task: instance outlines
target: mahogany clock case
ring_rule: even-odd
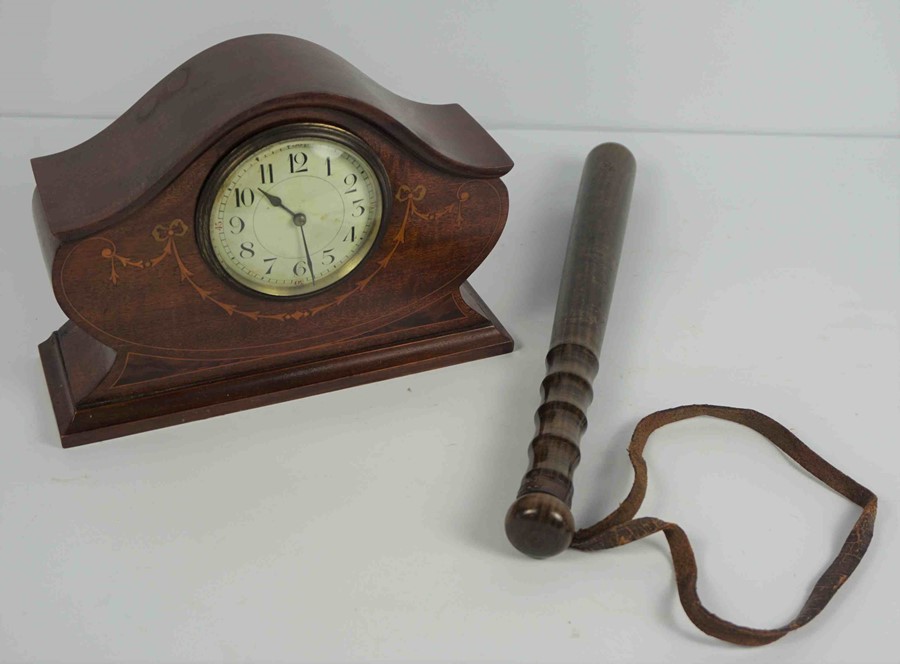
[[[305,41],[278,35],[260,35],[227,41],[199,54],[171,73],[105,130],[78,147],[32,161],[37,186],[32,207],[56,298],[69,321],[39,347],[63,446],[76,445],[512,351],[512,339],[465,281],[498,241],[508,214],[507,191],[499,178],[513,166],[508,156],[459,105],[427,106],[394,95],[327,50]],[[218,270],[197,230],[207,183],[228,154],[278,128],[299,124],[333,127],[360,142],[384,171],[385,209],[379,236],[365,259],[343,279],[320,291],[303,297],[273,298],[242,288]]]

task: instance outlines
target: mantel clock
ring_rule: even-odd
[[[39,347],[63,446],[71,446],[512,351],[510,337],[465,280],[495,246],[507,218],[508,198],[500,177],[512,169],[511,159],[477,122],[458,105],[433,106],[412,102],[383,89],[337,55],[308,41],[280,35],[257,35],[227,41],[204,51],[173,71],[107,128],[80,146],[32,161],[36,184],[33,211],[56,297],[69,321]]]

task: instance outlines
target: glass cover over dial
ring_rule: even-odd
[[[228,158],[210,185],[215,188],[207,219],[201,218],[201,228],[205,227],[212,256],[226,274],[245,288],[271,296],[288,297],[313,293],[337,282],[358,266],[373,246],[381,224],[384,204],[377,160],[353,137],[340,130],[314,125],[295,125],[255,139]]]

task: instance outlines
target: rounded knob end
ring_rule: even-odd
[[[536,558],[546,558],[560,553],[570,546],[575,530],[574,520],[569,508],[564,502],[549,494],[543,493],[530,493],[519,497],[511,506],[506,516],[505,527],[508,539],[519,551]]]

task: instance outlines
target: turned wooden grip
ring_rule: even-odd
[[[586,160],[579,189],[561,282],[547,363],[547,374],[541,385],[542,402],[536,413],[536,432],[529,448],[530,466],[524,477],[518,496],[506,515],[506,532],[511,543],[522,552],[535,557],[548,557],[569,548],[575,529],[570,509],[573,492],[572,477],[580,459],[580,440],[587,426],[587,409],[593,399],[592,384],[598,370],[598,359],[606,327],[625,230],[635,174],[635,159],[628,149],[618,144],[607,143],[593,148]]]

